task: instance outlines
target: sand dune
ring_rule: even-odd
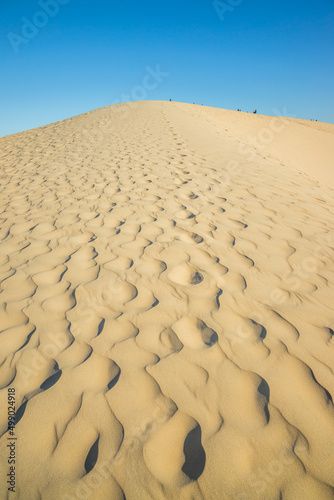
[[[334,271],[334,125],[263,116],[170,102],[141,102],[108,107],[47,126],[0,139],[1,180],[0,223],[0,466],[2,479],[8,474],[8,388],[15,388],[16,422],[16,492],[9,492],[4,480],[0,485],[0,498],[68,500],[73,499],[295,500],[334,499]]]

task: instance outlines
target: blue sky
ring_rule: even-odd
[[[36,127],[118,102],[140,98],[151,100],[172,100],[246,111],[258,110],[261,114],[283,113],[288,116],[334,122],[334,0],[283,0],[279,1],[259,0],[218,0],[216,9],[212,0],[127,1],[123,2],[108,0],[18,0],[14,2],[1,1],[0,7],[0,136]],[[155,71],[162,74],[154,79],[150,74]]]

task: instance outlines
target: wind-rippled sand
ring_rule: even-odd
[[[279,119],[170,102],[141,102],[104,108],[68,120],[0,139],[1,181],[0,218],[0,440],[1,498],[127,500],[161,499],[208,500],[309,500],[334,498],[334,266],[333,125],[289,119]],[[16,493],[8,492],[4,479],[8,471],[7,388],[16,388]]]

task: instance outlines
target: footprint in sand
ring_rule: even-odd
[[[171,270],[168,274],[169,279],[173,282],[180,285],[187,286],[192,285],[196,285],[202,282],[204,278],[202,274],[194,267],[188,264],[182,264],[171,269]]]
[[[144,458],[147,466],[155,478],[165,486],[180,487],[198,479],[204,471],[206,459],[205,452],[201,443],[201,429],[197,422],[191,417],[178,410],[163,426],[154,433],[144,447]]]
[[[214,345],[218,340],[218,336],[216,332],[210,328],[201,320],[195,317],[184,317],[172,325],[173,330],[177,335],[181,343],[191,348],[197,349],[201,349],[210,347]]]

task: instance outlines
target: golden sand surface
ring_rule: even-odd
[[[0,473],[0,498],[31,500],[165,500],[325,500],[334,499],[334,259],[334,125],[287,118],[270,117],[171,102],[149,101],[111,106],[53,124],[0,139]],[[9,473],[8,454],[15,435],[15,494],[3,478]],[[8,431],[8,394],[14,395],[16,418],[12,438]]]

